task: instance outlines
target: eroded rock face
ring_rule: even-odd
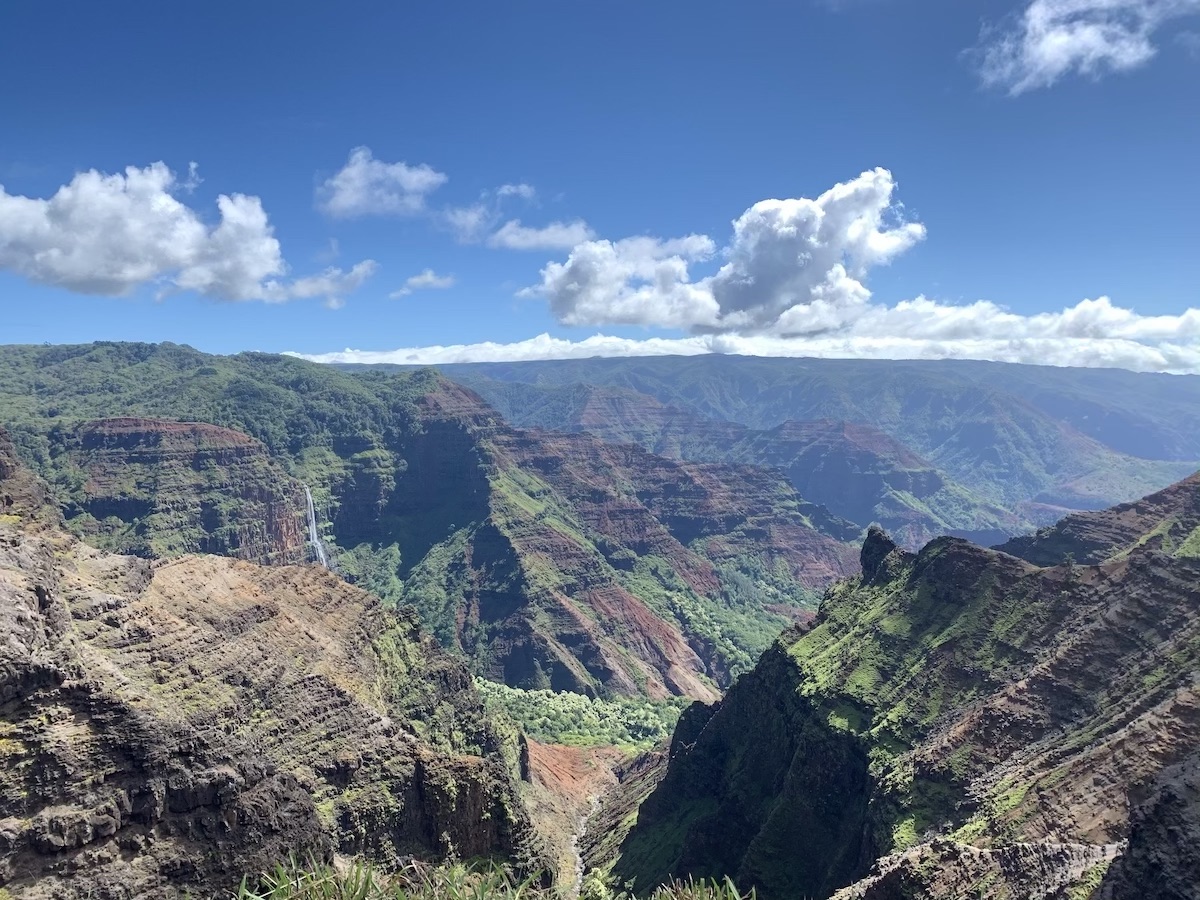
[[[1150,896],[1160,900],[1185,900],[1196,897],[1200,889],[1200,752],[1163,771],[1136,797],[1132,812],[1128,849],[1111,868],[1097,896],[1097,900],[1141,900]]]
[[[1089,885],[1097,884],[1120,851],[1120,845],[1057,844],[1053,843],[1016,843],[994,849],[984,849],[944,839],[938,839],[908,851],[881,859],[867,878],[834,894],[835,900],[910,900],[914,898],[932,898],[1018,897],[1024,900],[1066,900],[1090,894]]]
[[[64,408],[8,395],[21,416],[23,452],[55,485],[72,531],[104,549],[164,560],[189,552],[212,552],[272,564],[301,561],[305,554],[302,486],[280,471],[302,473],[314,497],[319,525],[341,573],[393,604],[412,604],[444,646],[467,653],[484,676],[516,686],[660,698],[676,694],[711,700],[791,621],[809,615],[824,585],[856,568],[857,548],[823,533],[836,517],[798,496],[779,472],[749,466],[672,461],[631,447],[613,447],[587,435],[562,436],[512,429],[475,394],[430,371],[355,373],[256,354],[221,359],[170,345],[101,345],[33,355],[56,372],[54,393]],[[74,391],[70,371],[86,363],[91,380],[113,374],[113,391]],[[129,409],[148,410],[162,419],[112,419]],[[171,421],[192,416],[238,430]],[[81,430],[75,416],[93,417]]]
[[[447,559],[438,569],[419,563],[413,579],[424,586],[405,597],[425,609],[428,596],[461,596],[451,640],[478,660],[486,676],[519,687],[652,696],[682,695],[712,701],[736,664],[748,665],[753,657],[705,624],[712,615],[740,615],[739,627],[780,627],[827,583],[855,569],[854,549],[817,531],[803,513],[801,502],[779,473],[755,467],[681,462],[661,458],[632,445],[611,446],[585,434],[564,435],[508,428],[468,390],[446,383],[420,401],[426,418],[420,435],[410,436],[402,454],[410,463],[398,484],[394,510],[403,517],[423,485],[447,485],[440,500],[425,507],[433,521],[452,523],[430,528],[430,533],[461,532],[429,557]],[[438,473],[438,462],[459,461],[458,474]],[[730,597],[740,582],[751,597]]]
[[[20,463],[8,433],[0,427],[0,521],[17,522],[39,519],[57,520],[57,511],[48,506],[48,494],[44,484]]]
[[[896,439],[869,425],[831,419],[786,422],[762,431],[661,403],[653,397],[630,389],[591,384],[555,387],[484,381],[478,385],[486,398],[496,404],[513,424],[586,432],[614,444],[634,443],[660,456],[688,461],[741,463],[778,468],[813,508],[810,514],[815,520],[822,510],[833,511],[820,527],[836,538],[855,540],[872,521],[882,523],[899,543],[915,550],[937,534],[952,534],[987,544],[1003,540],[1026,527],[1021,517],[980,499]]]
[[[287,855],[365,854],[387,865],[409,857],[500,855],[519,860],[533,858],[528,820],[466,669],[442,654],[411,617],[385,611],[375,599],[315,567],[266,568],[225,558],[191,556],[160,563],[95,550],[52,528],[0,520],[0,886],[28,898],[224,897],[245,874],[261,871]],[[8,468],[0,492],[12,492],[13,469]]]
[[[677,730],[667,774],[644,804],[613,870],[643,890],[671,876],[732,876],[764,897],[824,896],[867,876],[852,897],[1051,897],[1098,888],[1115,850],[1128,838],[1143,879],[1156,866],[1182,885],[1194,870],[1194,853],[1181,847],[1193,835],[1194,781],[1183,769],[1144,799],[1131,821],[1129,807],[1165,768],[1188,759],[1200,741],[1200,562],[1144,547],[1103,565],[1043,568],[954,539],[938,539],[914,556],[898,549],[881,533],[871,533],[863,549],[863,575],[831,588],[815,621],[784,636],[712,711],[704,712],[702,727]]]
[[[84,481],[81,493],[65,510],[70,530],[106,548],[153,558],[176,556],[185,553],[212,553],[272,565],[304,562],[307,554],[304,526],[304,498],[302,486],[282,470],[260,442],[240,432],[207,424],[129,417],[93,421],[57,435],[56,451],[65,455]]]

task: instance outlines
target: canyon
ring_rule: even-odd
[[[0,660],[0,884],[22,896],[214,896],[293,851],[397,866],[407,859],[500,858],[519,873],[554,872],[559,890],[594,897],[628,882],[640,896],[675,877],[729,878],[762,897],[1127,899],[1151,884],[1159,897],[1188,897],[1199,880],[1200,481],[1190,473],[1188,419],[1140,412],[1178,459],[1142,459],[1091,420],[1052,419],[1052,402],[1025,381],[1023,407],[963,376],[938,399],[904,384],[867,383],[914,420],[899,428],[884,410],[866,414],[862,390],[845,386],[816,403],[795,389],[750,420],[738,381],[679,383],[669,398],[651,377],[658,363],[614,369],[628,384],[475,380],[487,397],[431,369],[342,371],[266,354],[213,357],[173,345],[0,348],[0,598],[10,639]],[[630,703],[632,734],[659,734],[685,706],[668,745],[589,745],[573,719],[542,716]],[[971,436],[966,423],[1000,412],[1008,436]],[[935,447],[929,412],[955,424]],[[1093,509],[1114,494],[1150,487],[1141,498]],[[547,732],[530,738],[514,709]]]

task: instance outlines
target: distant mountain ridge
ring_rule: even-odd
[[[737,423],[715,420],[659,403],[655,398],[627,389],[585,384],[548,387],[475,379],[471,384],[514,424],[593,434],[610,443],[635,443],[655,453],[676,459],[735,462],[782,469],[802,497],[857,525],[857,535],[831,524],[828,532],[839,537],[859,537],[871,522],[882,524],[906,546],[915,549],[937,535],[952,534],[985,543],[999,542],[1030,527],[1021,516],[979,499],[894,438],[871,426],[836,420],[788,421],[767,430],[752,429]]]
[[[1099,563],[1140,547],[1150,547],[1175,556],[1200,557],[1200,472],[1174,485],[1136,501],[1100,511],[1076,513],[1049,527],[1038,530],[1035,534],[1014,538],[997,548],[1040,565],[1057,565],[1069,559],[1082,563]]]
[[[887,433],[979,497],[1036,524],[1048,524],[1076,509],[1098,509],[1145,495],[1187,475],[1200,459],[1200,377],[958,361],[787,359],[709,355],[701,357],[660,357],[446,365],[439,368],[450,377],[480,390],[503,411],[507,406],[485,382],[518,383],[539,391],[581,384],[627,389],[700,416],[767,430],[788,421],[836,420],[864,424]]]

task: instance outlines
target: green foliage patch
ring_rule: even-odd
[[[685,697],[658,701],[630,698],[607,699],[589,698],[577,693],[519,689],[477,678],[476,684],[490,713],[505,715],[518,722],[527,734],[538,741],[576,746],[614,745],[636,749],[649,749],[669,737],[681,712],[690,702]]]

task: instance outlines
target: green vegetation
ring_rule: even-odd
[[[766,511],[752,517],[708,502],[703,485],[670,464],[653,473],[647,494],[639,468],[572,443],[513,435],[486,409],[431,370],[345,370],[259,353],[216,358],[179,345],[100,343],[83,347],[0,347],[0,420],[10,428],[21,455],[51,484],[76,533],[95,544],[152,557],[190,552],[249,553],[245,543],[269,544],[259,527],[273,516],[299,516],[300,481],[312,490],[323,538],[345,576],[393,605],[412,605],[443,645],[468,657],[478,673],[530,688],[551,686],[604,694],[610,663],[622,682],[645,683],[645,665],[661,666],[658,627],[643,620],[636,634],[625,616],[628,592],[701,651],[708,674],[696,673],[698,681],[723,684],[752,663],[788,620],[779,610],[810,605],[815,599],[763,538],[777,522],[806,526],[796,494],[764,485]],[[130,415],[212,423],[247,433],[263,442],[269,452],[229,479],[227,465],[136,472],[118,460],[107,469],[106,506],[94,503],[94,468],[80,454],[78,425],[96,419]],[[720,584],[700,589],[692,572],[715,565]],[[673,515],[689,529],[675,544],[663,528]],[[636,513],[628,524],[607,521],[611,504]],[[530,653],[535,658],[512,666],[503,652]],[[187,499],[197,496],[203,508],[191,509]]]
[[[22,435],[24,452],[45,453],[44,436],[53,426],[113,415],[156,416],[214,423],[239,430],[262,440],[275,455],[300,455],[307,448],[324,447],[346,455],[376,448],[410,423],[414,402],[431,388],[437,376],[431,369],[396,375],[372,372],[355,375],[281,356],[248,352],[228,357],[210,356],[181,345],[100,342],[81,346],[5,346],[0,352],[0,417],[16,435]]]
[[[358,860],[342,870],[319,863],[303,864],[290,860],[253,882],[248,876],[230,900],[556,900],[561,896],[557,890],[543,886],[535,877],[519,881],[504,869],[494,865],[476,867],[455,863],[434,867],[413,863],[396,874],[387,875]],[[754,892],[740,893],[728,878],[722,882],[687,879],[657,889],[645,900],[753,900]],[[584,881],[579,900],[636,900],[625,891],[614,891],[603,879],[593,876]]]
[[[632,749],[648,749],[669,738],[681,712],[690,702],[685,697],[659,701],[631,698],[606,699],[589,698],[579,694],[546,690],[525,690],[478,679],[476,684],[490,713],[506,715],[518,723],[528,735],[538,741],[576,746],[615,745]]]
[[[1111,865],[1111,861],[1105,861],[1090,868],[1077,883],[1068,888],[1065,900],[1092,900],[1096,895]]]

